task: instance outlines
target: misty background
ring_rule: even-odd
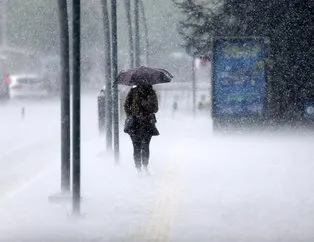
[[[0,2],[2,15],[1,20],[6,16],[7,33],[6,42],[11,47],[24,49],[34,54],[39,57],[46,57],[59,55],[59,45],[60,47],[59,33],[58,10],[57,1],[43,0],[34,0],[30,1],[18,0],[5,0]],[[180,12],[171,1],[167,0],[158,1],[150,0],[144,0],[145,11],[149,30],[148,36],[150,45],[148,51],[150,56],[151,64],[158,67],[166,67],[175,74],[181,73],[175,66],[179,60],[173,57],[177,51],[185,53],[182,47],[182,41],[177,30],[177,26],[180,16]],[[81,1],[81,28],[82,44],[81,42],[83,75],[85,69],[91,68],[95,69],[94,73],[98,72],[103,73],[104,61],[104,29],[101,2],[100,0]],[[126,14],[123,1],[118,1],[118,45],[119,69],[128,68],[128,36]],[[141,53],[143,61],[145,56],[144,43],[143,19],[140,16]],[[70,35],[71,37],[71,5],[69,1],[68,5],[69,11]],[[3,33],[3,24],[0,27],[0,33]],[[185,59],[185,68],[190,62]],[[185,78],[183,75],[179,76],[176,80]]]

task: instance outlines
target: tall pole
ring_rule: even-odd
[[[139,67],[140,65],[140,44],[139,27],[139,0],[135,0],[134,10],[135,28],[135,67]]]
[[[128,29],[129,48],[129,54],[130,64],[130,68],[133,68],[134,66],[134,46],[132,22],[131,13],[131,0],[125,0],[125,8],[127,21]]]
[[[192,73],[192,91],[193,107],[193,114],[195,117],[196,111],[196,80],[195,61],[195,57],[193,54],[192,63],[192,67],[191,65]]]
[[[61,76],[61,192],[70,192],[70,152],[71,148],[70,137],[70,83],[69,50],[69,30],[68,21],[67,4],[67,0],[58,0],[59,15],[60,35],[60,54]]]
[[[117,45],[117,7],[116,0],[112,0],[111,3],[111,19],[112,19],[111,23],[112,45],[112,72],[113,94],[113,111],[114,133],[114,159],[117,164],[119,161],[119,107],[118,86],[116,80],[118,73],[118,66]]]
[[[144,30],[145,36],[145,41],[146,57],[146,65],[150,66],[149,49],[149,42],[148,31],[148,27],[147,20],[145,12],[145,7],[143,1],[144,0],[140,0],[141,10],[143,21]]]
[[[112,88],[111,77],[112,73],[111,62],[111,46],[110,27],[110,23],[108,9],[108,4],[107,0],[101,0],[102,7],[103,13],[104,29],[105,51],[106,51],[105,56],[105,79],[106,77],[105,84],[105,112],[106,118],[105,116],[106,123],[105,121],[106,129],[106,147],[107,151],[111,151],[112,149],[112,136],[113,132],[112,127],[113,120],[112,119]]]
[[[8,6],[7,8],[8,0],[3,0],[2,3],[2,9],[1,13],[2,17],[2,43],[3,47],[6,47],[7,45],[7,12]]]
[[[73,82],[72,86],[73,98],[73,137],[73,172],[72,176],[73,182],[73,197],[72,204],[73,214],[80,214],[80,201],[81,197],[80,180],[81,179],[80,174],[80,148],[81,150],[80,143],[81,139],[80,134],[80,108],[81,110],[80,99],[80,0],[73,0],[73,5],[72,9],[73,13],[73,53],[72,51],[73,59],[73,79],[72,77]]]

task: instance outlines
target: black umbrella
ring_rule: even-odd
[[[166,70],[158,68],[154,68],[142,66],[141,67],[125,70],[127,71],[121,71],[118,76],[117,79],[117,83],[123,85],[131,86],[136,85],[152,85],[170,82],[173,77],[171,73]]]

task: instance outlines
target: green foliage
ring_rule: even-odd
[[[184,41],[184,46],[189,54],[195,54],[193,55],[204,54],[209,51],[211,42],[210,41],[211,37],[215,35],[219,35],[226,30],[223,28],[218,28],[224,20],[224,16],[222,14],[222,8],[220,3],[216,1],[211,2],[211,4],[205,5],[192,0],[187,0],[181,1],[173,0],[176,6],[180,9],[184,16],[184,20],[180,21],[178,28],[179,33],[182,37]]]
[[[182,0],[172,0],[181,11],[185,18],[179,25],[179,32],[184,41],[184,45],[187,49],[191,49],[192,54],[206,54],[210,49],[212,36],[261,36],[270,38],[270,58],[273,63],[270,70],[270,81],[271,91],[280,113],[288,113],[294,108],[294,113],[299,112],[301,105],[304,100],[314,98],[314,84],[313,41],[314,31],[313,24],[314,20],[313,9],[313,5],[310,0],[293,0],[289,1],[283,0],[261,0],[257,1],[249,0],[225,0],[222,5],[221,2],[206,1]]]

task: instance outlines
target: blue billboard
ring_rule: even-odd
[[[242,117],[253,116],[263,116],[265,110],[266,96],[267,95],[266,86],[267,81],[266,70],[267,46],[264,38],[216,38],[213,43],[213,60],[212,65],[213,87],[213,115],[218,116],[238,116]]]

